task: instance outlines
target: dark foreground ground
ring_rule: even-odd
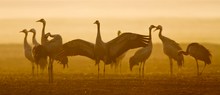
[[[220,75],[216,75],[212,74],[199,76],[192,75],[188,76],[184,75],[176,75],[172,76],[160,74],[158,75],[146,75],[144,79],[141,79],[136,76],[132,75],[121,75],[123,76],[115,75],[108,75],[104,78],[103,76],[98,80],[96,75],[71,74],[60,74],[55,75],[54,83],[49,84],[47,80],[47,75],[41,75],[37,77],[33,78],[28,74],[0,74],[0,95],[220,95]]]

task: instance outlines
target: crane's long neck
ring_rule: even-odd
[[[149,29],[149,37],[151,41],[152,39],[152,34],[151,36],[152,29]]]
[[[97,34],[96,43],[98,41],[102,41],[100,30],[100,24],[97,24]]]
[[[45,29],[46,23],[47,22],[43,23],[42,33],[41,38],[41,44],[43,45],[44,44],[46,40],[45,35]]]
[[[25,48],[28,44],[27,39],[27,35],[29,34],[25,33],[24,42],[24,46]]]
[[[33,44],[35,45],[39,45],[39,44],[36,39],[36,32],[33,32],[32,41]]]
[[[162,29],[160,29],[159,34],[160,39],[162,36],[163,38],[162,33]]]

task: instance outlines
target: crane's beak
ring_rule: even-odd
[[[22,31],[19,31],[19,33],[25,33],[23,29]]]
[[[37,20],[36,22],[41,22],[41,20]]]
[[[97,20],[92,24],[98,24],[100,22]]]
[[[156,27],[156,28],[153,32],[157,31],[158,30],[160,29]]]

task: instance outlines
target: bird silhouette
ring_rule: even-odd
[[[146,61],[149,57],[151,54],[153,46],[152,43],[152,38],[151,33],[152,29],[156,27],[157,26],[151,25],[149,28],[149,39],[150,37],[149,45],[140,49],[136,51],[134,55],[129,59],[130,69],[132,72],[132,68],[136,65],[139,65],[139,76],[142,77],[140,76],[144,77],[144,68]],[[141,67],[142,69],[142,75],[141,72]]]
[[[183,49],[179,46],[178,42],[177,44],[174,40],[170,40],[172,39],[166,37],[162,35],[162,29],[163,29],[161,25],[158,25],[155,31],[158,30],[159,30],[159,37],[161,40],[163,44],[163,50],[165,54],[169,57],[170,63],[170,72],[172,76],[173,72],[173,64],[172,60],[173,58],[176,62],[177,60],[177,63],[180,71],[181,66],[182,67],[184,63],[184,58],[182,54],[178,54],[178,50],[179,51]]]
[[[112,64],[110,63],[115,63],[117,58],[127,51],[131,49],[137,48],[140,47],[144,47],[148,45],[149,41],[149,36],[142,35],[133,33],[124,33],[117,37],[106,43],[103,42],[101,37],[100,30],[100,24],[98,20],[96,20],[94,24],[97,24],[97,36],[95,46],[95,58],[96,63],[98,66],[98,76],[99,74],[99,64],[100,60],[103,60],[104,62],[104,69],[103,71],[105,76],[105,65]]]
[[[68,61],[67,57],[62,57],[62,59],[58,58],[57,55],[58,54],[62,51],[62,37],[58,34],[51,35],[50,33],[45,34],[45,30],[46,22],[44,19],[41,19],[36,22],[39,22],[43,23],[43,25],[41,39],[41,45],[37,46],[35,49],[35,53],[34,57],[38,63],[40,59],[44,59],[43,60],[47,59],[47,56],[49,56],[49,64],[48,68],[49,82],[53,82],[53,66],[54,60],[55,60],[64,65],[65,68],[65,66],[68,62]],[[48,40],[48,37],[52,37],[52,39],[50,40]]]
[[[27,32],[32,32],[33,34],[32,39],[32,43],[34,46],[32,50],[33,52],[32,51],[33,55],[35,55],[34,52],[35,54],[34,50],[35,52],[35,47],[39,46],[40,44],[37,42],[36,37],[36,30],[33,28],[31,29]],[[38,72],[38,66],[40,66],[40,68],[42,71],[46,68],[47,64],[47,60],[45,59],[40,59],[39,62],[35,62],[37,66],[37,74]]]
[[[208,49],[206,48],[202,45],[198,43],[192,43],[188,45],[186,51],[179,51],[179,54],[189,55],[193,57],[194,57],[195,61],[196,59],[197,69],[197,75],[201,75],[204,70],[206,66],[206,64],[211,64],[211,60],[210,57],[212,56]],[[199,73],[199,69],[198,60],[204,61],[205,64],[201,72],[202,73]]]
[[[35,69],[34,64],[34,59],[32,53],[32,48],[30,44],[29,45],[27,39],[28,33],[29,32],[25,29],[24,28],[21,32],[20,30],[20,33],[24,33],[25,34],[24,41],[24,53],[26,58],[31,62],[32,66],[32,74],[34,77],[34,67]]]

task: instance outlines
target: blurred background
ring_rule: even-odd
[[[23,35],[17,32],[23,29],[37,28],[36,29],[38,33],[36,38],[40,38],[42,24],[34,22],[39,19],[43,18],[47,20],[46,32],[57,33],[62,35],[65,42],[76,38],[80,38],[94,42],[96,35],[96,25],[93,25],[93,23],[96,19],[100,20],[102,33],[101,33],[104,41],[108,41],[115,37],[117,30],[121,30],[123,32],[133,32],[143,34],[148,34],[148,27],[152,24],[161,24],[164,28],[163,34],[169,37],[174,39],[178,42],[187,42],[192,41],[201,42],[216,43],[220,43],[219,30],[220,32],[220,11],[219,13],[220,5],[220,0],[0,0],[0,9],[1,13],[0,20],[0,34],[0,43],[22,43]],[[153,41],[160,42],[158,38]],[[153,33],[155,34],[154,38],[156,37],[157,33]]]
[[[35,22],[43,17],[47,22],[45,31],[54,34],[60,34],[63,38],[64,43],[71,40],[79,38],[92,42],[95,42],[97,30],[97,26],[92,23],[96,20],[99,20],[101,24],[101,33],[103,41],[107,42],[117,36],[117,31],[120,30],[123,32],[130,32],[148,35],[148,29],[151,24],[163,26],[163,35],[168,37],[180,43],[185,51],[187,43],[196,42],[204,44],[213,54],[214,63],[218,63],[219,62],[218,58],[219,52],[217,52],[220,42],[219,33],[220,35],[220,1],[218,0],[0,0],[0,45],[1,50],[0,52],[1,56],[0,61],[0,71],[5,71],[9,70],[11,71],[24,70],[31,71],[31,64],[25,58],[23,52],[23,42],[24,34],[18,32],[24,29],[36,28],[37,32],[37,39],[40,43],[40,39],[42,24]],[[169,68],[168,59],[164,54],[162,50],[161,42],[158,36],[158,32],[154,32],[153,35],[154,51],[149,59],[149,64],[152,63],[147,70],[153,72],[157,71],[162,72],[166,71],[169,75]],[[96,72],[96,68],[93,61],[84,57],[72,57],[68,71],[81,72],[86,72],[88,73],[92,71]],[[132,50],[126,57],[123,62],[126,64],[124,71],[128,71],[128,58],[133,54],[135,50]],[[187,66],[195,71],[195,64],[193,59],[189,57],[185,58],[192,61],[186,61],[186,64],[192,64],[192,66]],[[29,44],[31,44],[32,33],[28,37]],[[164,64],[167,66],[155,65],[156,63],[160,64]],[[77,67],[84,67],[77,70]],[[57,67],[62,69],[60,65]],[[212,72],[220,72],[215,70]],[[212,67],[218,68],[214,65]],[[80,66],[76,65],[80,63]],[[152,67],[154,69],[148,69]],[[167,70],[160,69],[162,68]]]

